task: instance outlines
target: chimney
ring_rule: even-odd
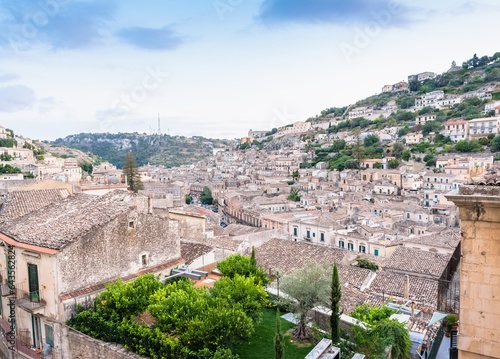
[[[410,276],[406,275],[404,281],[404,289],[403,287],[404,295],[404,299],[409,299],[409,277]]]

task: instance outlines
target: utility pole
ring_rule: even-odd
[[[158,135],[161,135],[160,119],[160,114],[158,112]]]

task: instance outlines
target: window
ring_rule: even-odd
[[[310,238],[310,230],[307,230],[307,238]]]
[[[366,248],[365,246],[361,246],[360,244],[359,248],[359,252],[362,253],[366,253]]]
[[[297,236],[297,227],[294,227],[294,236]]]
[[[339,248],[345,249],[343,248],[345,248],[344,245],[344,241],[339,241]]]
[[[348,250],[349,250],[353,251],[354,249],[354,247],[352,243],[348,243]]]
[[[377,256],[379,255],[379,250],[377,249],[374,250],[374,255]]]
[[[45,338],[46,344],[50,345],[51,348],[54,348],[54,338],[53,327],[46,324],[45,325]]]
[[[147,255],[145,254],[143,254],[141,258],[142,264],[144,266],[148,265],[147,264]]]
[[[313,237],[315,237],[315,233],[313,233]]]
[[[135,226],[134,221],[129,221],[129,228],[131,229],[135,228]]]
[[[325,238],[324,240],[324,233],[320,233],[320,241],[324,242]]]
[[[408,211],[407,215],[407,219],[411,218],[410,217],[410,213]]]

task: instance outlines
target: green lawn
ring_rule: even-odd
[[[249,341],[238,345],[232,348],[232,352],[239,355],[241,359],[271,359],[275,358],[274,341],[276,330],[276,310],[264,309],[262,317],[260,321],[255,327],[255,331]],[[289,330],[295,327],[293,323],[281,319],[281,330],[284,335],[287,331],[289,335],[285,335],[285,359],[302,359],[316,346],[308,342],[301,342],[297,343],[291,336]]]

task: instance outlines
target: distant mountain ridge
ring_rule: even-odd
[[[148,164],[155,165],[163,165],[167,167],[171,167],[189,164],[202,160],[211,155],[213,147],[219,147],[232,144],[230,140],[207,139],[199,136],[191,137],[160,135],[151,135],[135,133],[119,133],[115,134],[107,133],[79,133],[81,134],[70,135],[64,138],[59,138],[50,144],[54,146],[66,146],[99,156],[102,160],[106,160],[120,168],[123,166],[127,153],[131,150],[136,158],[138,165],[141,166]]]

